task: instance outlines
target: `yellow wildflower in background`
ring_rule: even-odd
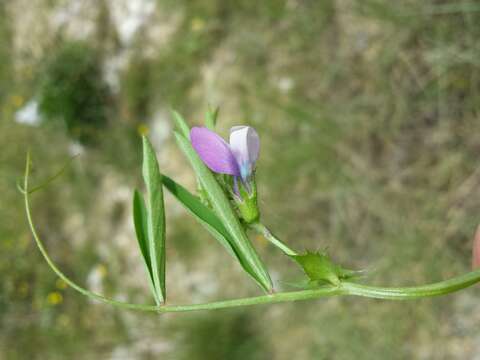
[[[201,18],[200,18],[196,17],[198,18],[193,18],[190,25],[192,31],[197,32],[202,31],[205,27],[205,21]]]
[[[141,135],[148,135],[149,131],[150,131],[148,126],[144,123],[140,123],[137,127],[137,132]]]
[[[102,264],[100,264],[96,266],[95,269],[102,278],[106,276],[108,271],[106,266]]]
[[[18,95],[12,95],[11,98],[11,102],[15,108],[17,108],[21,107],[24,103],[24,98],[22,96]]]
[[[56,291],[49,293],[47,297],[47,302],[51,305],[57,305],[62,303],[63,302],[63,298],[62,294]]]

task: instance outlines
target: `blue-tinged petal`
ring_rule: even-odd
[[[190,132],[190,139],[193,147],[204,163],[213,171],[217,173],[226,174],[237,176],[240,176],[240,171],[236,160],[229,146],[219,135],[205,127],[193,127]]]
[[[259,155],[260,143],[259,137],[254,128],[247,126],[233,126],[230,131],[230,147],[237,161],[243,179],[247,178],[250,175],[254,168]]]

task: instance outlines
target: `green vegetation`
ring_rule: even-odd
[[[262,219],[294,249],[328,250],[339,263],[350,269],[366,269],[369,284],[409,285],[431,283],[469,270],[471,238],[480,218],[478,155],[480,148],[480,47],[480,7],[472,1],[276,1],[183,1],[158,0],[154,14],[126,47],[129,58],[119,70],[120,90],[91,98],[92,93],[104,94],[104,81],[86,70],[93,62],[102,72],[119,52],[118,45],[105,43],[97,63],[98,39],[88,39],[85,46],[93,51],[75,51],[74,69],[94,80],[91,93],[74,81],[55,100],[69,105],[72,122],[87,120],[97,145],[86,149],[59,180],[32,196],[33,216],[53,258],[69,276],[91,288],[95,273],[101,280],[101,292],[112,297],[146,304],[150,298],[131,222],[131,188],[141,186],[141,140],[136,131],[149,129],[163,170],[183,184],[195,188],[187,163],[162,129],[174,127],[169,108],[179,109],[191,123],[200,123],[208,104],[220,105],[219,130],[224,134],[231,125],[245,123],[255,126],[263,140],[257,176]],[[134,314],[92,303],[57,282],[32,243],[16,183],[22,175],[26,150],[31,147],[33,159],[32,186],[40,183],[67,162],[73,134],[57,111],[37,128],[15,123],[15,113],[33,96],[44,97],[45,64],[64,53],[75,37],[66,29],[54,29],[24,21],[23,12],[51,19],[62,2],[42,1],[30,6],[0,3],[0,75],[0,117],[0,275],[0,355],[8,359],[158,358],[359,359],[473,359],[478,338],[478,290],[473,289],[445,298],[406,303],[392,303],[359,298],[335,299],[211,313],[161,316]],[[258,294],[258,288],[234,267],[226,251],[166,195],[168,295],[172,302],[183,303]],[[275,281],[279,277],[296,281],[302,274],[285,266],[288,260],[252,233],[250,238],[269,267],[276,287],[289,286]],[[31,29],[32,39],[16,38],[24,28]],[[56,43],[58,32],[71,39]],[[80,98],[89,99],[86,108],[76,103]],[[114,32],[113,22],[102,22]],[[53,81],[50,92],[60,89]],[[96,116],[77,116],[84,111]]]
[[[79,42],[68,42],[60,45],[46,62],[45,68],[40,69],[39,107],[44,118],[49,121],[59,120],[64,122],[69,134],[74,138],[86,143],[93,141],[99,130],[106,126],[109,107],[111,103],[109,89],[103,80],[103,74],[100,61],[99,53],[87,43]]]

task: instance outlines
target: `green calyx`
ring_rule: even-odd
[[[233,196],[236,205],[238,209],[240,215],[243,221],[248,224],[252,224],[258,222],[260,217],[260,213],[258,207],[257,197],[257,193],[256,184],[253,176],[249,183],[250,189],[247,189],[245,185],[240,181],[238,183],[238,189],[240,196],[236,195]]]
[[[350,279],[358,275],[358,272],[345,269],[340,266],[335,264],[325,252],[311,252],[307,251],[305,254],[297,255],[291,255],[290,257],[296,261],[302,268],[305,273],[308,277],[310,282],[320,284],[325,282],[334,285],[339,285],[341,281]]]

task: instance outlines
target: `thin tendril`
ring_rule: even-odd
[[[63,174],[68,167],[74,159],[80,155],[81,154],[75,154],[66,162],[58,172],[48,178],[42,183],[39,185],[34,187],[27,192],[30,194],[42,189],[47,186],[54,181]],[[20,183],[17,182],[17,189],[23,194],[24,194],[26,190],[24,190],[26,189],[21,187]],[[29,156],[29,154],[26,155]]]

